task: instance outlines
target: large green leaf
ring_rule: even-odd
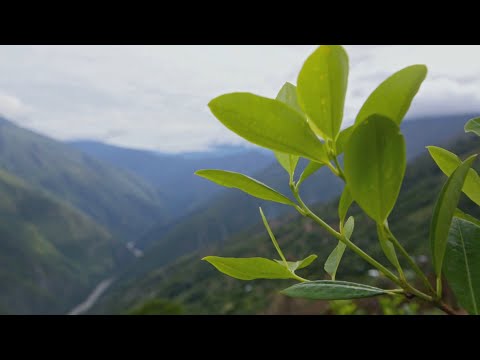
[[[239,173],[221,170],[197,170],[195,174],[223,186],[231,188],[236,188],[258,198],[266,200],[294,206],[295,205],[290,199],[264,184],[254,179]]]
[[[297,90],[295,86],[287,81],[278,94],[276,100],[280,101],[288,105],[303,115],[303,111],[298,103],[297,94]],[[299,157],[294,155],[288,154],[282,152],[274,151],[275,156],[282,167],[293,177],[295,170],[299,160]]]
[[[301,184],[302,183],[308,178],[316,172],[326,164],[319,163],[314,161],[310,161],[302,173],[298,182],[298,184]]]
[[[382,115],[389,118],[399,125],[400,125],[421,85],[425,79],[427,74],[427,68],[423,65],[413,65],[397,72],[391,76],[378,86],[365,102],[357,116],[355,123],[358,124],[365,120],[370,116],[374,114]]]
[[[480,315],[480,227],[471,222],[458,218],[454,218],[449,233],[447,247],[445,255],[444,273],[460,305],[471,314]]]
[[[287,260],[287,265],[290,271],[294,272],[294,271],[302,269],[308,267],[317,257],[317,255],[311,255],[306,258],[302,260],[294,262],[288,261]],[[278,263],[282,265],[284,264],[283,260],[274,260]]]
[[[344,242],[339,241],[336,247],[329,256],[326,261],[324,266],[324,270],[331,276],[332,280],[335,280],[337,271],[344,253],[346,246]],[[350,239],[353,233],[354,227],[354,218],[350,217],[345,224],[343,231],[343,235],[347,238]]]
[[[431,156],[443,173],[449,176],[455,171],[462,162],[458,156],[442,148],[433,146],[426,147],[427,148]],[[478,205],[480,205],[480,178],[478,174],[474,169],[470,169],[469,171],[462,190],[468,197]]]
[[[437,276],[441,276],[443,261],[447,244],[448,235],[452,220],[457,207],[468,172],[477,155],[473,155],[466,160],[454,171],[445,184],[442,189],[434,209],[430,230],[430,239],[433,258],[434,269]]]
[[[291,107],[279,101],[259,96],[249,93],[232,93],[220,96],[212,100],[209,104],[210,109],[217,119],[233,132],[253,143],[273,150],[304,157],[321,162],[329,161],[323,144],[312,131],[302,115]]]
[[[344,106],[348,82],[349,64],[348,56],[343,47],[336,45],[332,46],[320,46],[305,62],[298,76],[297,85],[300,105],[307,116],[312,127],[316,133],[326,139],[335,139],[340,129],[343,118]]]
[[[350,193],[357,204],[372,218],[378,223],[384,223],[392,210],[397,199],[400,190],[406,167],[406,156],[405,141],[398,126],[391,119],[378,115],[373,115],[355,127],[345,148],[344,170]]]
[[[475,118],[468,121],[465,126],[465,132],[470,132],[474,133],[479,136],[480,136],[480,116],[479,118]]]
[[[291,297],[315,300],[340,300],[364,298],[372,297],[388,293],[386,291],[375,287],[343,281],[318,281],[306,282],[294,285],[282,291],[281,293]]]
[[[294,278],[294,275],[284,266],[274,261],[263,258],[225,258],[213,256],[208,256],[202,259],[213,265],[216,269],[225,274],[234,278],[242,280],[269,279],[285,279]]]

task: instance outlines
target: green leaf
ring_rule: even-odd
[[[274,151],[274,154],[276,158],[279,163],[287,172],[287,173],[293,177],[295,170],[299,160],[298,156],[288,154],[276,151]]]
[[[401,275],[403,272],[397,257],[395,249],[394,244],[390,241],[388,236],[383,225],[377,223],[377,232],[379,241],[382,249],[385,255],[392,265],[394,265],[397,270]]]
[[[324,145],[312,131],[301,114],[282,102],[248,93],[232,93],[220,96],[212,100],[209,104],[209,108],[219,121],[232,131],[249,141],[260,146],[273,150],[304,157],[321,162],[329,161]]]
[[[308,118],[310,124],[316,133],[326,139],[335,139],[340,129],[343,117],[345,98],[347,89],[349,69],[349,62],[347,53],[342,47],[337,45],[331,46],[324,45],[319,47],[305,62],[298,76],[297,85],[300,104]]]
[[[340,198],[338,209],[338,213],[340,221],[340,227],[342,228],[348,211],[353,202],[353,199],[348,188],[348,184],[344,188],[344,189]]]
[[[434,267],[437,277],[441,275],[443,261],[447,244],[448,235],[452,220],[457,207],[468,171],[477,155],[473,155],[463,162],[453,173],[447,181],[442,189],[434,209],[430,230],[430,238]]]
[[[376,88],[363,105],[356,119],[355,124],[358,124],[365,120],[369,117],[374,114],[382,115],[391,119],[398,125],[400,125],[421,85],[425,79],[427,74],[427,69],[425,65],[413,65],[399,71],[392,75]]]
[[[343,153],[345,148],[345,146],[348,141],[350,136],[354,129],[354,126],[350,126],[341,131],[338,136],[336,142],[336,151],[337,155],[339,155]]]
[[[479,118],[475,118],[468,121],[465,126],[465,131],[466,133],[470,132],[474,133],[479,136],[480,136],[480,116]]]
[[[324,270],[331,276],[332,280],[335,280],[337,271],[344,253],[346,246],[344,243],[339,241],[336,247],[329,256],[326,261],[324,266]],[[345,224],[343,231],[343,236],[344,234],[346,238],[350,239],[353,233],[354,227],[354,218],[350,217]]]
[[[387,291],[375,287],[343,281],[327,281],[323,280],[319,281],[306,282],[294,285],[282,291],[281,293],[290,297],[314,300],[341,300],[365,298],[386,294]]]
[[[273,244],[282,260],[283,264],[286,266],[287,262],[282,251],[281,250],[279,245],[270,227],[261,207],[259,209],[262,219],[262,220],[267,231]]]
[[[290,199],[264,184],[254,179],[242,174],[234,172],[219,170],[197,170],[195,174],[223,186],[231,188],[236,188],[253,196],[262,199],[293,206],[296,206]]]
[[[326,164],[319,163],[314,161],[310,161],[304,170],[299,179],[298,184],[299,185],[325,165]]]
[[[455,211],[454,216],[467,221],[471,222],[476,225],[479,226],[480,226],[480,220],[479,220],[474,217],[470,215],[465,213],[459,209],[457,208]]]
[[[287,265],[290,271],[294,272],[294,271],[302,269],[308,267],[317,257],[317,255],[311,255],[306,258],[302,260],[294,262],[287,261]],[[278,263],[284,265],[283,261],[281,260],[274,260]]]
[[[261,258],[225,258],[213,256],[208,256],[202,259],[213,265],[216,269],[225,274],[234,278],[242,280],[269,279],[287,279],[294,278],[294,275],[285,267],[272,260]]]
[[[287,82],[282,88],[278,94],[276,100],[284,103],[291,107],[300,113],[304,116],[297,99],[297,91],[296,87],[292,84]],[[294,173],[300,157],[294,155],[283,153],[282,152],[274,151],[275,156],[282,167],[286,170],[289,175],[293,178]]]
[[[350,193],[357,204],[372,218],[378,223],[384,223],[394,206],[400,190],[406,167],[406,156],[405,141],[398,126],[391,120],[379,115],[373,115],[355,127],[345,148],[344,165],[344,170]]]
[[[442,148],[433,146],[426,147],[427,148],[431,156],[443,173],[449,176],[455,171],[462,162],[458,156]],[[480,178],[478,174],[474,169],[470,169],[469,171],[462,190],[473,202],[480,206]]]
[[[480,315],[480,227],[468,221],[454,217],[449,233],[447,247],[445,255],[444,273],[460,305],[472,315]]]
[[[280,101],[288,105],[297,111],[304,116],[305,116],[301,107],[298,100],[297,93],[297,87],[294,85],[288,82],[286,82],[277,95],[276,100]]]

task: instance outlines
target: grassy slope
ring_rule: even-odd
[[[19,314],[38,313],[63,313],[83,298],[100,279],[114,269],[117,257],[123,248],[120,242],[114,240],[109,233],[86,216],[68,205],[57,201],[45,193],[33,188],[14,176],[0,169],[0,308],[2,312]]]
[[[261,281],[245,282],[232,279],[217,272],[208,264],[199,260],[203,256],[209,254],[240,257],[255,256],[276,257],[275,251],[263,227],[259,225],[238,235],[221,244],[214,243],[194,254],[182,257],[170,266],[157,268],[146,275],[130,282],[118,283],[99,303],[93,312],[122,313],[154,298],[165,298],[183,303],[189,313],[237,314],[266,312],[270,313],[281,312],[288,308],[288,312],[301,312],[297,302],[288,300],[276,293],[291,282]],[[439,191],[446,178],[437,168],[428,155],[424,154],[409,165],[398,204],[391,217],[391,228],[406,248],[417,256],[429,254],[428,231],[432,209]],[[320,255],[315,265],[305,271],[304,275],[316,278],[325,278],[323,264],[336,242],[310,220],[293,215],[271,223],[288,258],[299,259],[313,253]],[[353,239],[357,244],[385,262],[377,244],[376,233],[372,223],[354,206],[350,213],[356,218],[356,226]],[[356,256],[347,251],[338,275],[339,279],[364,279],[370,267]],[[459,139],[449,144],[447,148],[464,157],[473,152],[480,152],[480,145],[477,137],[462,135]],[[317,212],[328,222],[336,226],[336,201],[328,205],[316,207]],[[478,208],[464,197],[460,208],[474,215],[479,215]],[[259,214],[255,212],[255,216],[259,219]]]

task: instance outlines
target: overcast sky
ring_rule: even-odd
[[[227,130],[209,113],[207,103],[213,98],[226,92],[246,91],[273,98],[285,81],[294,82],[305,58],[314,50],[315,46],[271,46],[0,46],[0,114],[23,126],[61,140],[76,139],[92,139],[122,146],[172,152],[205,150],[217,144],[240,144],[244,141]],[[345,123],[350,123],[371,91],[384,79],[395,71],[412,64],[427,64],[429,74],[408,115],[412,117],[427,115],[472,112],[480,112],[480,46],[375,46],[355,45],[346,47],[350,57],[350,74]]]

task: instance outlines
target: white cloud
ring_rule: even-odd
[[[0,115],[9,118],[23,119],[29,114],[29,110],[25,104],[23,104],[21,100],[17,97],[0,93]]]
[[[311,46],[0,46],[0,113],[23,125],[59,139],[91,138],[119,145],[172,152],[202,150],[213,144],[226,143],[243,143],[241,139],[224,128],[208,111],[207,104],[211,98],[229,91],[250,91],[272,98],[285,81],[294,81],[304,60],[315,47]],[[346,112],[346,122],[351,121],[370,92],[388,75],[402,67],[416,63],[425,63],[430,67],[429,75],[408,116],[454,112],[480,111],[480,46],[346,46],[350,56],[351,70]]]

